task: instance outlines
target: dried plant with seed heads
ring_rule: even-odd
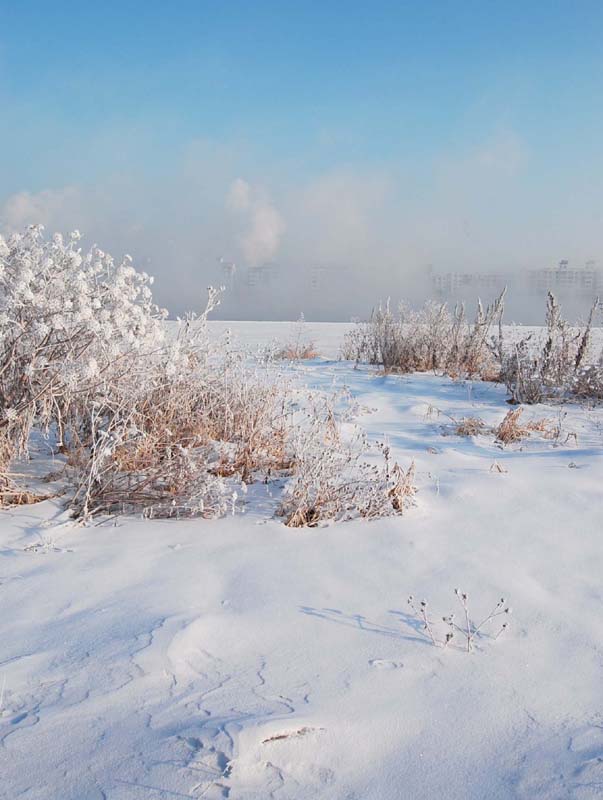
[[[434,646],[444,648],[450,647],[458,637],[463,643],[463,649],[470,653],[474,648],[476,641],[484,636],[486,629],[492,630],[492,624],[496,625],[494,631],[486,636],[495,641],[509,626],[509,620],[512,610],[506,603],[505,598],[500,598],[490,612],[477,623],[472,620],[470,614],[468,593],[455,588],[454,592],[462,609],[462,619],[460,625],[456,620],[454,612],[435,619],[430,619],[428,615],[428,601],[422,600],[418,605],[411,594],[407,602],[428,638]],[[502,618],[503,622],[499,624],[494,622]]]

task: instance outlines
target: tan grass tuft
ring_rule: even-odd
[[[486,427],[485,423],[479,417],[463,417],[458,423],[455,430],[456,434],[462,436],[475,436],[483,432]]]
[[[519,441],[529,436],[529,429],[520,424],[520,418],[523,412],[523,408],[519,407],[515,409],[509,410],[496,430],[496,439],[502,443],[507,444]]]
[[[561,432],[560,424],[549,418],[545,418],[535,419],[521,425],[520,418],[523,412],[523,408],[519,407],[509,411],[496,430],[496,440],[504,444],[520,441],[528,437],[533,433],[541,434],[546,439],[558,439]]]
[[[11,489],[8,488],[0,491],[0,507],[11,507],[34,504],[50,499],[55,495],[49,494],[38,494],[25,490],[20,490],[15,488]]]
[[[284,360],[298,361],[299,360],[309,360],[317,358],[319,354],[313,343],[306,343],[301,345],[291,344],[277,352],[277,358]]]
[[[392,473],[395,483],[389,491],[389,495],[393,509],[401,513],[415,495],[417,489],[414,485],[414,481],[416,470],[414,459],[406,472],[396,463],[393,468]]]
[[[526,428],[529,432],[539,433],[546,439],[558,439],[561,432],[560,425],[550,418],[541,418],[539,419],[533,420],[527,423]]]

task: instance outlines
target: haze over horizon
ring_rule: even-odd
[[[269,263],[278,265],[277,289],[247,291],[245,281],[225,298],[222,317],[289,319],[301,310],[310,318],[348,319],[388,295],[419,300],[427,293],[426,270],[522,273],[567,259],[577,267],[594,258],[603,266],[603,111],[597,103],[603,76],[603,5],[594,2],[464,3],[337,2],[288,5],[275,2],[182,2],[171,7],[161,2],[86,4],[3,3],[0,42],[0,173],[0,228],[7,232],[38,221],[52,231],[77,229],[117,257],[130,252],[137,266],[155,275],[157,300],[174,314],[200,305],[206,284],[221,282],[220,257],[237,264],[238,276]],[[300,274],[322,269],[341,276],[341,292],[306,289]]]

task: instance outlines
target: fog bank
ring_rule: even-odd
[[[174,315],[201,305],[207,284],[223,284],[228,288],[217,317],[227,319],[295,319],[303,312],[307,319],[341,321],[366,316],[375,304],[388,297],[417,304],[429,297],[466,302],[472,309],[479,294],[487,302],[507,283],[509,317],[528,323],[543,320],[543,291],[529,293],[534,271],[557,267],[560,260],[569,259],[569,270],[596,259],[601,249],[600,219],[592,211],[594,198],[586,195],[583,208],[574,194],[547,197],[529,186],[529,154],[514,134],[502,131],[469,153],[450,155],[420,166],[404,164],[358,168],[353,166],[318,170],[302,178],[291,165],[259,163],[241,149],[204,141],[195,142],[174,158],[171,171],[153,175],[125,171],[94,183],[20,191],[0,198],[0,224],[5,233],[31,223],[43,223],[49,231],[80,229],[86,245],[94,241],[117,257],[131,253],[137,266],[156,276],[156,299]],[[570,317],[583,315],[597,290],[597,285],[561,292]]]

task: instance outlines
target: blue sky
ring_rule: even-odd
[[[130,162],[137,168],[160,170],[185,143],[198,137],[243,142],[262,159],[295,160],[302,170],[317,170],[338,163],[411,163],[453,150],[464,151],[501,127],[516,129],[526,142],[560,158],[581,160],[587,152],[598,153],[603,124],[599,95],[603,86],[603,4],[596,2],[334,2],[167,2],[36,3],[3,1],[0,66],[3,107],[13,123],[2,127],[3,153],[10,153],[2,173],[10,189],[41,189],[47,181],[82,179],[106,169],[121,169]],[[113,152],[102,140],[122,131],[123,152]]]
[[[158,244],[139,232],[164,225],[172,239],[183,235],[175,226],[169,212],[198,200],[199,249],[211,226],[210,244],[240,255],[246,215],[235,220],[227,201],[233,180],[246,180],[255,199],[248,202],[248,213],[269,205],[282,221],[274,256],[288,261],[301,242],[322,237],[316,227],[306,226],[307,210],[355,203],[341,235],[358,221],[368,229],[378,208],[376,239],[414,263],[478,261],[524,263],[556,257],[598,255],[603,173],[603,3],[584,0],[575,2],[340,2],[239,2],[39,2],[0,0],[2,24],[0,31],[0,217],[12,224],[37,211],[49,222],[73,228],[86,222],[120,246],[129,232],[115,221],[132,215],[133,249],[148,252]],[[350,259],[350,252],[329,241],[325,232],[325,257],[331,261]],[[421,232],[400,242],[394,229]],[[78,192],[78,201],[61,201],[65,192]],[[524,249],[508,247],[513,235],[519,238]],[[468,229],[476,230],[468,249],[464,247]],[[568,220],[565,238],[558,232],[561,220]],[[316,247],[307,258],[321,258]]]

